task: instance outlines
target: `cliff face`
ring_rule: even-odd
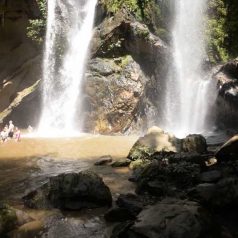
[[[216,74],[214,75],[214,79],[217,80],[218,86],[217,109],[216,107],[217,119],[217,125],[222,129],[228,128],[237,130],[238,120],[238,61],[237,59],[229,62],[221,66]]]
[[[126,9],[113,14],[109,13],[104,5],[99,3],[97,9],[95,32],[91,49],[92,53],[87,72],[84,87],[85,96],[84,105],[85,130],[89,132],[112,133],[129,133],[135,130],[141,130],[148,127],[152,119],[157,118],[159,121],[159,98],[162,94],[160,86],[163,82],[169,52],[165,43],[152,33],[148,27],[137,21],[135,17],[129,14]],[[37,18],[39,14],[36,3],[30,5],[30,1],[24,0],[18,2],[12,1],[4,2],[4,23],[1,27],[0,50],[1,57],[0,62],[0,80],[1,84],[0,99],[0,119],[5,121],[12,119],[18,125],[26,128],[29,124],[35,126],[39,120],[40,106],[40,87],[41,58],[38,48],[25,36],[29,18]],[[84,116],[80,113],[79,117]]]
[[[107,17],[96,29],[92,45],[92,58],[89,64],[84,91],[86,95],[85,106],[86,117],[85,124],[87,131],[94,131],[102,133],[129,133],[133,131],[141,131],[147,128],[155,119],[159,120],[160,110],[160,98],[163,93],[161,90],[167,70],[169,55],[169,49],[162,40],[151,33],[147,26],[138,22],[124,10],[111,17]]]
[[[39,50],[35,44],[26,36],[27,28],[30,19],[39,17],[40,13],[36,2],[28,0],[20,0],[16,1],[12,0],[0,0],[0,23],[1,21],[0,30],[0,113],[0,120],[7,120],[11,114],[23,101],[32,92],[38,87],[33,87],[39,79],[40,71],[40,61]],[[25,121],[28,118],[23,119],[27,124],[30,121]],[[20,118],[20,115],[13,119]],[[20,113],[24,115],[24,111]],[[20,106],[24,109],[23,105]]]
[[[168,9],[173,9],[172,1],[139,1],[147,6],[136,6],[134,1],[126,1],[124,7],[119,6],[123,1],[100,0],[97,6],[94,35],[91,46],[91,50],[83,88],[84,96],[84,111],[77,116],[85,119],[85,131],[90,132],[97,132],[106,134],[113,133],[130,133],[142,131],[154,124],[159,124],[163,115],[163,102],[166,74],[171,66],[170,62],[171,55],[170,48],[161,38],[169,42],[169,34],[168,30],[172,17]],[[36,126],[40,118],[41,106],[41,96],[40,92],[41,78],[42,50],[26,36],[29,19],[37,19],[41,15],[36,1],[28,0],[0,0],[0,119],[5,123],[11,118],[19,127]],[[237,82],[231,79],[226,65],[214,77],[218,81],[219,93],[217,104],[218,123],[220,127],[235,126],[238,116],[236,86]],[[214,17],[218,20],[216,10]]]

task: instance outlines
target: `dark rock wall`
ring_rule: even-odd
[[[214,79],[217,80],[218,90],[218,95],[217,99],[216,108],[217,121],[216,123],[220,129],[229,129],[233,130],[238,131],[238,60],[232,60],[219,68],[218,72],[214,75]]]
[[[26,35],[29,19],[38,18],[40,13],[36,1],[24,0],[1,0],[0,3],[0,74],[0,120],[5,122],[9,119],[17,119],[24,111],[19,114],[14,113],[14,115],[10,113],[21,106],[22,99],[26,97],[37,88],[33,86],[40,78],[40,62],[39,49]],[[28,122],[21,122],[20,126],[27,126],[26,124],[31,120],[31,116],[35,113],[34,109],[32,112],[28,112]]]

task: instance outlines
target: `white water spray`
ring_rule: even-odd
[[[44,59],[43,72],[43,110],[38,130],[40,135],[72,135],[76,130],[80,130],[80,122],[75,123],[75,115],[76,111],[80,111],[81,85],[84,75],[86,60],[87,60],[88,50],[92,34],[95,11],[97,0],[48,0],[48,7],[47,30],[46,38]]]
[[[214,83],[210,80],[210,76],[205,76],[205,73],[202,68],[203,63],[206,57],[205,49],[204,32],[205,28],[204,23],[204,13],[206,6],[206,0],[198,0],[194,1],[188,0],[175,0],[175,21],[173,31],[173,46],[174,54],[173,56],[175,69],[172,73],[171,71],[167,81],[166,98],[166,121],[165,129],[173,133],[180,138],[192,133],[204,133],[208,129],[207,116],[215,99],[216,91]]]

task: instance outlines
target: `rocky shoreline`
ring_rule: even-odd
[[[50,209],[57,208],[62,211],[94,210],[99,207],[103,208],[100,217],[104,216],[106,230],[110,230],[106,235],[98,237],[123,237],[134,238],[173,237],[220,237],[224,238],[237,237],[237,216],[236,212],[238,192],[237,157],[238,153],[237,149],[238,137],[234,137],[222,146],[215,152],[208,150],[205,138],[200,135],[191,135],[182,140],[164,132],[160,128],[152,127],[147,134],[136,142],[132,148],[127,158],[115,161],[109,156],[103,157],[94,163],[96,167],[129,167],[132,173],[128,178],[135,186],[135,191],[128,191],[128,193],[112,194],[109,188],[95,172],[89,171],[61,174],[52,178],[39,188],[31,192],[23,198],[25,207],[37,209]],[[0,213],[0,235],[12,234],[8,232],[25,223],[32,222],[32,218],[26,214],[27,219],[20,223],[15,209],[1,202]]]

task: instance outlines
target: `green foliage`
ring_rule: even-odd
[[[212,63],[221,62],[227,61],[230,58],[236,57],[238,54],[238,5],[236,0],[210,0],[208,7],[208,19],[207,38],[208,46],[207,50],[209,58]]]
[[[226,61],[228,58],[228,53],[226,48],[225,41],[226,37],[228,36],[226,30],[225,25],[227,14],[227,10],[225,4],[223,0],[212,0],[209,2],[208,11],[208,18],[207,39],[207,50],[209,58],[212,63],[215,63],[221,61]]]
[[[169,18],[169,6],[167,2],[168,1],[163,1],[159,2],[155,0],[101,0],[101,2],[105,5],[108,12],[113,14],[119,11],[123,8],[124,8],[132,14],[137,20],[142,22],[146,24],[152,32],[161,37],[162,39],[167,40],[168,38],[168,23],[167,19]]]
[[[16,227],[17,221],[16,213],[15,212],[12,208],[5,204],[1,202],[0,203],[0,237],[8,232],[12,230]]]
[[[41,18],[32,20],[29,20],[29,25],[27,29],[27,36],[39,44],[42,44],[44,39],[46,25],[47,13],[47,4],[46,0],[37,0],[38,5],[41,13]]]
[[[226,5],[227,9],[227,17],[226,22],[225,24],[228,36],[226,40],[227,47],[230,57],[233,58],[238,56],[238,7],[237,0],[225,0]]]
[[[136,16],[136,17],[141,19],[143,16],[143,11],[144,5],[150,0],[102,0],[102,3],[105,4],[106,7],[108,12],[115,13],[123,8],[125,8],[130,12]]]
[[[145,4],[144,9],[144,16],[143,20],[144,22],[154,34],[158,36],[162,39],[166,41],[169,41],[170,36],[169,35],[170,24],[172,20],[172,9],[169,3],[169,1],[163,1],[150,0]]]

